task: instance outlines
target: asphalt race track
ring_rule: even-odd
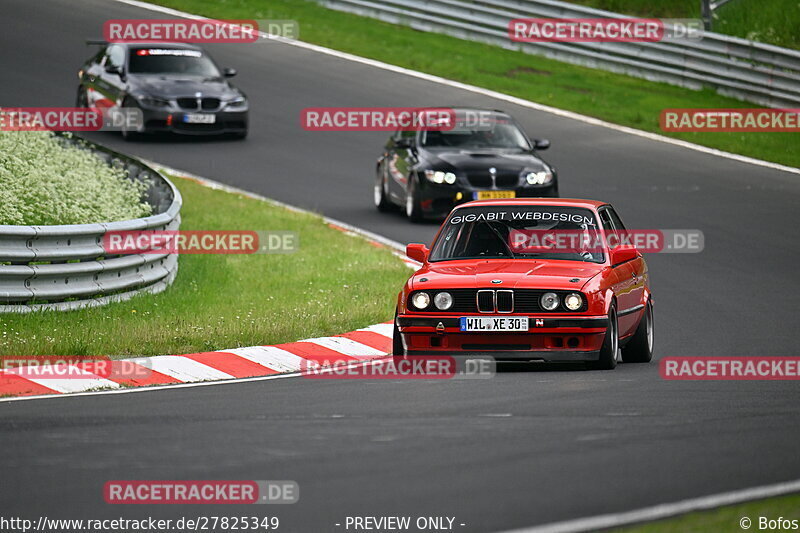
[[[665,502],[800,478],[798,406],[800,391],[794,382],[664,382],[653,365],[622,365],[612,372],[551,371],[502,373],[487,381],[354,381],[289,379],[129,394],[0,403],[0,514],[7,516],[71,518],[276,514],[281,520],[281,531],[340,531],[346,515],[456,516],[457,531],[493,531],[633,509]],[[301,108],[315,106],[470,105],[503,109],[515,115],[532,136],[550,138],[553,147],[542,155],[559,169],[561,195],[602,199],[614,204],[630,228],[703,229],[706,247],[703,253],[649,255],[655,303],[657,355],[798,355],[795,324],[800,301],[797,282],[800,175],[747,164],[500,102],[476,94],[280,43],[208,46],[219,63],[240,70],[235,81],[251,99],[251,134],[246,141],[178,139],[126,143],[114,133],[97,133],[92,138],[124,151],[322,213],[405,243],[430,241],[437,224],[413,225],[398,214],[379,214],[372,205],[373,170],[385,133],[305,133],[298,124]],[[72,106],[75,97],[77,67],[91,54],[82,39],[101,36],[102,23],[109,18],[168,18],[136,7],[100,0],[2,0],[0,7],[0,106]],[[301,487],[300,503],[277,507],[111,506],[103,503],[102,485],[110,479],[294,479]]]

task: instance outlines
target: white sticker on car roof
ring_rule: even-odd
[[[449,219],[450,224],[457,224],[484,221],[525,220],[538,221],[569,222],[591,226],[595,225],[594,218],[589,216],[576,213],[549,211],[526,210],[524,211],[485,211],[460,215],[456,214]]]
[[[174,49],[140,49],[135,53],[140,56],[172,56],[195,57],[202,57],[202,52],[196,50]]]

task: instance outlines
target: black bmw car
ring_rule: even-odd
[[[410,220],[417,221],[427,218],[440,218],[448,214],[455,205],[477,199],[528,197],[558,197],[558,184],[556,170],[538,156],[537,151],[546,149],[550,143],[546,140],[530,140],[513,118],[504,112],[474,109],[456,108],[456,127],[440,131],[398,131],[387,142],[377,164],[377,177],[374,187],[374,201],[378,210],[385,211],[397,206],[403,207]],[[488,118],[479,125],[470,124],[464,117],[478,115]]]
[[[112,108],[135,108],[141,110],[143,122],[135,129],[122,127],[122,134],[127,140],[141,133],[168,132],[193,135],[214,134],[230,134],[242,138],[248,133],[248,102],[244,93],[226,80],[237,73],[229,68],[221,70],[202,48],[189,44],[167,43],[147,44],[103,43],[99,52],[82,66],[78,73],[80,83],[77,95],[77,107]]]

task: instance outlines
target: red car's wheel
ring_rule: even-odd
[[[395,315],[395,319],[393,328],[392,353],[395,358],[399,357],[403,357],[406,355],[405,352],[397,323],[397,319]]]
[[[640,322],[634,335],[630,340],[622,349],[622,361],[628,363],[646,363],[652,361],[653,351],[653,313],[651,301],[649,299],[646,305],[644,314]]]
[[[592,366],[596,369],[605,370],[610,370],[615,368],[617,364],[617,355],[619,347],[619,338],[617,317],[616,310],[616,305],[612,303],[608,315],[608,326],[602,347],[601,347],[599,360]]]

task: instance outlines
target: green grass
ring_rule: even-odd
[[[715,18],[712,23],[712,31],[784,47],[800,49],[800,0],[732,0],[715,11]],[[644,17],[679,18],[701,18],[700,0],[565,0],[569,2],[620,13]]]
[[[756,107],[751,104],[718,95],[711,89],[696,91],[572,65],[502,48],[414,30],[324,8],[315,3],[302,0],[159,0],[155,3],[210,17],[234,19],[294,19],[300,23],[300,38],[305,41],[491,89],[515,96],[647,131],[662,133],[657,122],[662,108],[717,108]],[[705,133],[669,133],[665,135],[723,150],[800,167],[800,135],[788,133]],[[545,136],[547,131],[530,132]]]
[[[782,517],[796,520],[800,520],[800,495],[794,494],[788,496],[773,498],[724,507],[708,511],[692,513],[671,519],[615,530],[613,530],[617,533],[741,533],[746,530],[740,527],[740,521],[744,516],[752,520],[748,531],[767,531],[771,529],[763,528],[759,529],[759,516],[772,520]],[[771,531],[787,531],[787,529],[774,529]]]
[[[291,254],[225,255],[182,255],[179,260],[179,271],[175,283],[162,294],[139,296],[129,301],[98,308],[67,312],[40,312],[23,315],[0,314],[0,355],[104,355],[119,356],[177,354],[293,341],[305,338],[337,334],[391,319],[396,296],[409,274],[409,269],[389,251],[330,228],[318,216],[293,212],[269,203],[207,188],[185,179],[174,179],[184,198],[182,230],[286,230],[299,232],[299,250]]]

